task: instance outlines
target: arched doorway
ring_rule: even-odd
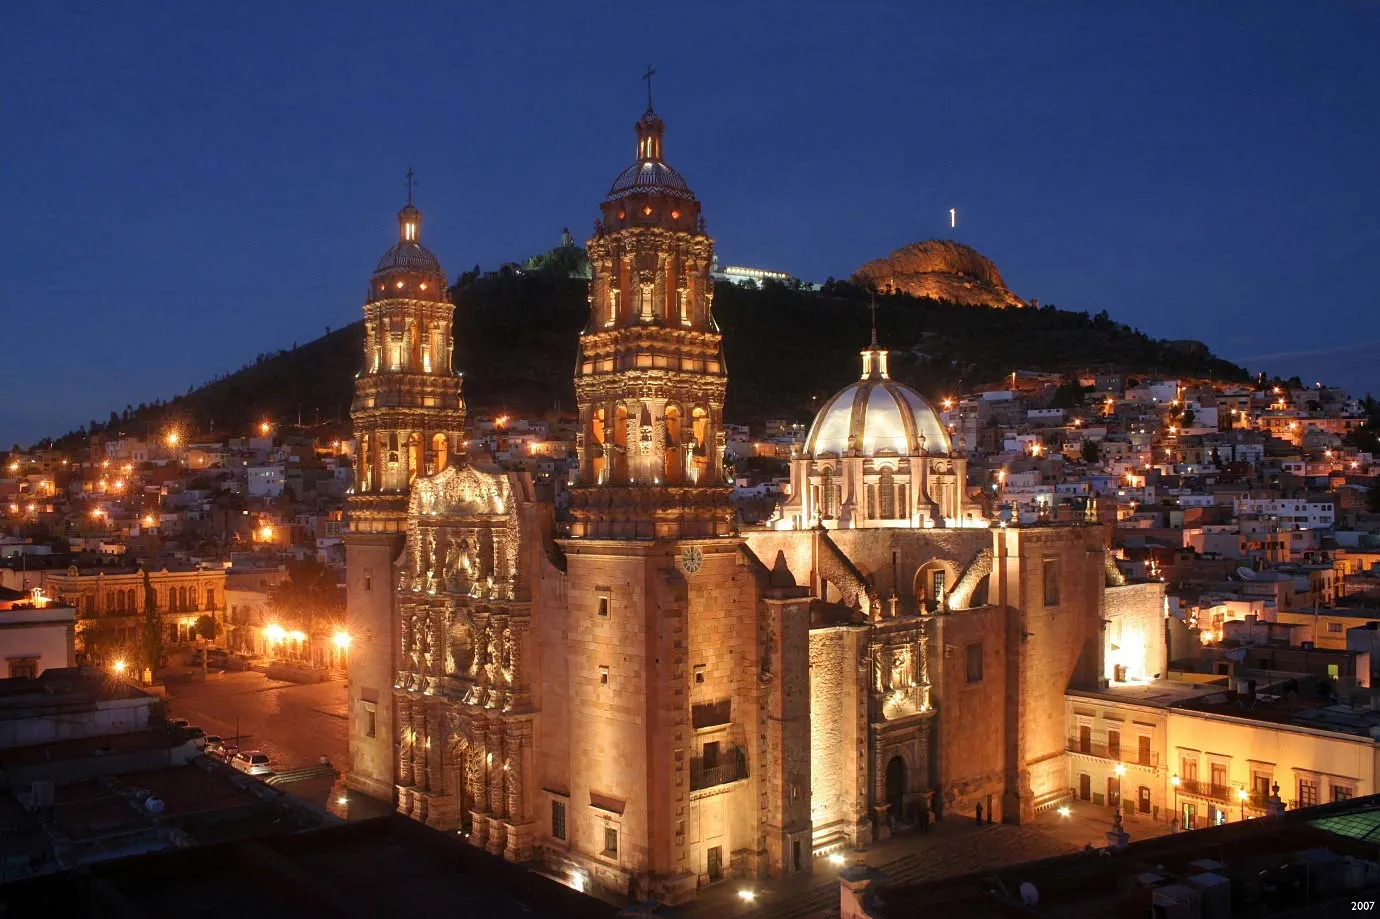
[[[886,770],[886,800],[889,806],[889,813],[893,824],[897,824],[903,821],[904,817],[905,794],[907,786],[906,765],[902,756],[896,755],[888,762]]]

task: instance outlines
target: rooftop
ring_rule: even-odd
[[[1193,682],[1169,680],[1153,680],[1142,683],[1123,683],[1113,684],[1104,689],[1095,690],[1069,689],[1067,695],[1125,702],[1165,708],[1216,692],[1221,692],[1220,687],[1204,686]],[[1213,675],[1220,679],[1221,675]]]
[[[0,887],[0,909],[22,916],[40,908],[45,915],[118,915],[133,918],[193,913],[205,919],[252,916],[256,919],[300,919],[433,914],[532,919],[601,919],[614,916],[615,908],[475,848],[454,835],[441,833],[396,815],[307,831],[134,856],[87,867],[80,881],[69,872],[20,881]]]
[[[1230,915],[1270,916],[1343,914],[1352,900],[1372,900],[1380,889],[1374,867],[1356,889],[1345,889],[1343,874],[1347,865],[1376,858],[1374,830],[1380,823],[1380,796],[1372,796],[1291,812],[1279,819],[1258,819],[1135,842],[1119,853],[1095,850],[927,884],[880,889],[890,915],[1031,916],[1071,919],[1113,916],[1150,916],[1155,890],[1186,884],[1221,884],[1204,873],[1224,877],[1230,886]],[[1018,892],[1023,884],[1033,884],[1038,894],[1037,907],[1022,906]],[[1262,894],[1263,884],[1275,885],[1275,892]]]

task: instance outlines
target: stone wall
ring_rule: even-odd
[[[1021,611],[1021,624],[1008,634],[1008,654],[1016,655],[1019,664],[1011,670],[1014,681],[1010,715],[1019,726],[1018,757],[1007,766],[1016,772],[1008,778],[1008,792],[1019,789],[1021,822],[1033,819],[1035,809],[1062,796],[1066,787],[1064,692],[1070,686],[1088,686],[1096,684],[1101,647],[1105,531],[1100,527],[1053,527],[998,531],[998,564],[1004,562],[1007,575],[1006,602]],[[1045,603],[1045,562],[1057,566],[1058,602]]]
[[[810,764],[811,788],[811,818],[815,847],[824,847],[846,838],[853,845],[868,841],[857,838],[859,822],[865,824],[867,803],[867,742],[866,697],[859,689],[860,644],[867,627],[836,627],[811,630],[809,644],[811,727]]]
[[[1104,642],[1104,665],[1102,677],[1110,681],[1117,680],[1117,667],[1125,667],[1125,679],[1151,679],[1167,675],[1167,654],[1164,623],[1165,584],[1161,581],[1105,588],[1105,617],[1107,621]]]
[[[395,759],[394,685],[397,668],[394,658],[398,647],[398,629],[394,607],[394,561],[402,540],[397,534],[352,534],[346,537],[346,625],[352,638],[348,671],[348,739],[350,763],[347,786],[392,803],[394,797]]]
[[[937,715],[936,772],[933,783],[939,791],[936,805],[941,817],[971,817],[980,802],[986,812],[991,801],[1001,814],[1008,751],[1004,741],[1014,727],[1008,723],[1006,655],[1007,609],[992,606],[935,617],[931,626],[932,678],[936,684]],[[981,645],[982,677],[970,683],[967,665],[968,647]]]

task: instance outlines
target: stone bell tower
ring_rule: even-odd
[[[702,883],[757,871],[759,862],[757,770],[759,671],[754,577],[733,527],[724,467],[723,401],[727,382],[719,335],[711,315],[713,242],[705,232],[699,203],[683,178],[663,160],[664,123],[649,106],[636,125],[636,159],[615,178],[588,246],[592,270],[589,324],[581,335],[575,382],[580,415],[578,483],[571,487],[571,537],[560,541],[567,564],[563,649],[568,671],[558,696],[569,701],[561,726],[569,754],[569,774],[548,780],[569,804],[568,852],[595,883],[638,898],[649,895],[670,904],[686,900]]]
[[[588,249],[591,268],[589,324],[582,334],[575,383],[580,416],[578,484],[571,488],[573,535],[642,538],[728,534],[731,520],[723,465],[724,441],[722,412],[726,382],[719,334],[711,317],[713,240],[706,234],[700,204],[681,175],[663,160],[664,124],[650,105],[636,125],[636,159],[619,174],[604,201]]]
[[[357,375],[352,413],[356,448],[355,484],[347,501],[347,619],[351,642],[349,656],[351,787],[387,799],[394,794],[393,714],[394,650],[399,646],[393,563],[401,551],[406,525],[409,489],[419,476],[435,474],[454,462],[463,447],[464,406],[460,377],[452,367],[453,315],[445,274],[435,256],[420,243],[422,214],[411,202],[411,175],[409,171],[409,199],[398,215],[398,242],[383,255],[370,280],[364,307],[365,336],[362,371]]]

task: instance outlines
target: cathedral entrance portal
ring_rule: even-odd
[[[906,818],[904,812],[906,784],[906,766],[902,757],[898,755],[892,757],[887,766],[886,773],[886,800],[889,806],[889,812],[893,826],[899,824]]]

